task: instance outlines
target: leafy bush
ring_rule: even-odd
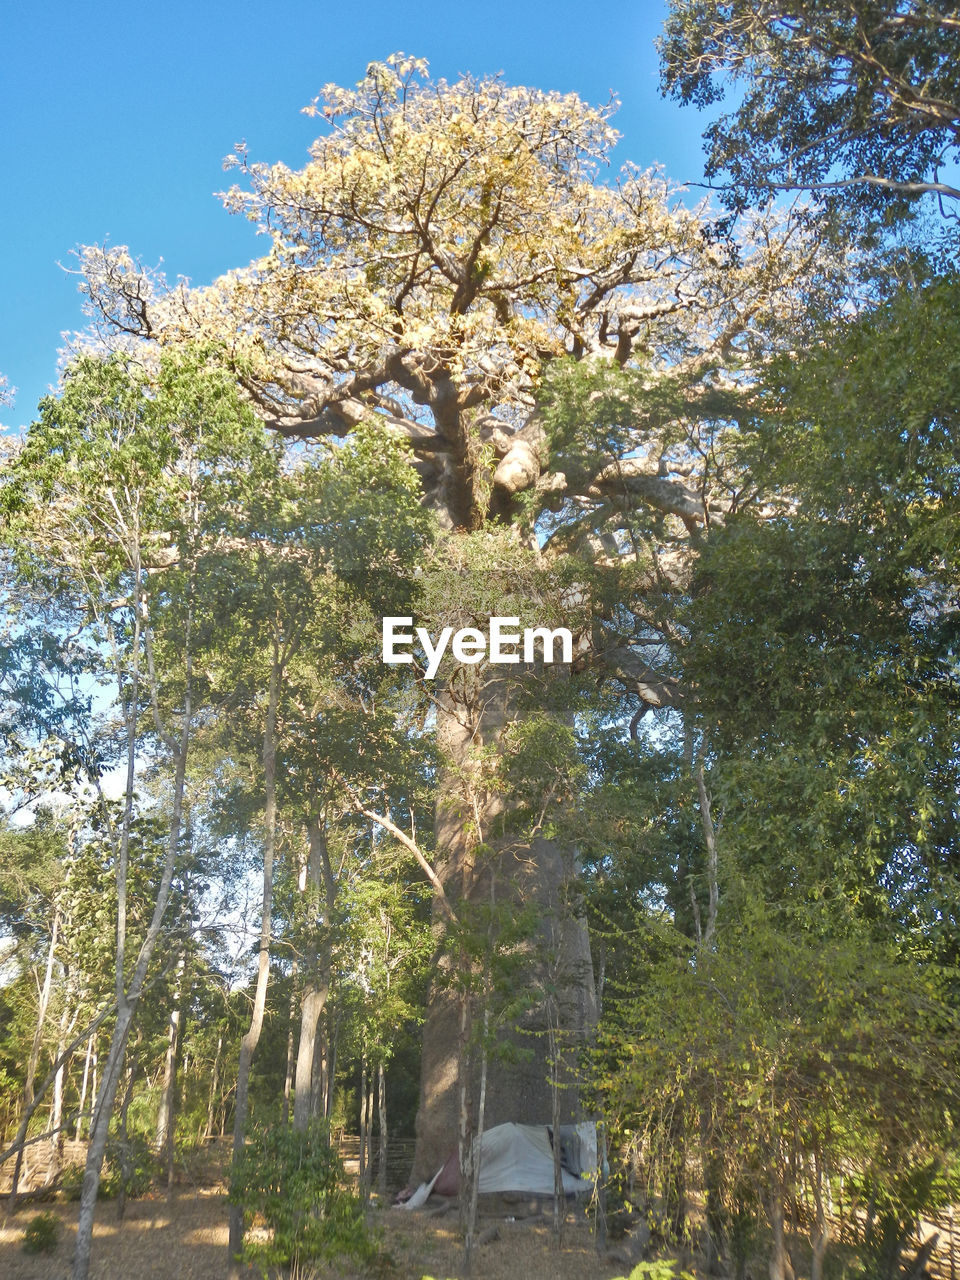
[[[61,1194],[68,1201],[80,1201],[84,1174],[84,1167],[82,1163],[73,1162],[64,1166],[61,1176],[60,1185]]]
[[[34,1216],[24,1230],[23,1251],[30,1254],[51,1253],[55,1251],[59,1240],[60,1224],[56,1216],[48,1212],[44,1212]]]
[[[115,1198],[123,1188],[129,1198],[143,1197],[150,1189],[159,1174],[159,1164],[146,1139],[141,1134],[129,1134],[125,1143],[115,1136],[107,1142],[106,1156],[108,1168],[101,1180],[99,1195],[105,1198]]]
[[[675,1260],[663,1259],[641,1262],[635,1266],[628,1277],[618,1277],[614,1280],[695,1280],[689,1271],[680,1271],[678,1279]],[[431,1276],[424,1275],[421,1280],[435,1280]]]
[[[678,1280],[676,1269],[677,1264],[674,1259],[666,1258],[661,1258],[652,1260],[639,1262],[630,1273],[629,1278],[625,1277],[618,1278],[618,1280]],[[679,1280],[695,1280],[690,1272],[681,1269],[679,1273]]]
[[[257,1266],[266,1277],[271,1267],[301,1266],[314,1261],[346,1255],[368,1264],[375,1259],[378,1249],[367,1227],[359,1198],[347,1191],[343,1184],[344,1169],[337,1153],[330,1146],[327,1125],[315,1121],[304,1134],[280,1125],[256,1130],[232,1170],[229,1200],[244,1209],[245,1235],[256,1220],[267,1228],[267,1239],[245,1239],[242,1260]]]

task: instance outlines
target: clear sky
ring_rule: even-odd
[[[214,193],[228,185],[221,161],[244,138],[253,159],[301,166],[317,125],[299,111],[328,83],[354,84],[370,62],[399,50],[429,59],[434,76],[503,72],[508,82],[577,93],[596,104],[615,94],[622,104],[614,122],[623,135],[615,162],[661,163],[672,179],[695,182],[702,179],[701,116],[659,96],[655,45],[666,7],[657,0],[609,0],[594,7],[563,0],[403,3],[296,0],[277,5],[249,0],[96,0],[5,0],[0,26],[0,370],[19,391],[13,410],[0,409],[0,419],[12,426],[28,422],[56,374],[62,332],[84,327],[76,281],[57,264],[71,265],[71,250],[83,243],[127,244],[135,257],[200,284],[262,252],[249,223],[225,213]]]

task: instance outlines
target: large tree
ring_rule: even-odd
[[[830,269],[829,256],[785,216],[751,220],[736,237],[722,237],[704,210],[689,210],[658,174],[626,167],[611,184],[599,178],[615,137],[607,109],[588,107],[575,96],[507,86],[498,78],[429,81],[424,63],[398,55],[371,66],[355,90],[329,86],[307,111],[325,122],[302,171],[251,162],[242,150],[232,159],[250,186],[228,193],[227,206],[252,218],[271,240],[266,256],[206,288],[164,288],[123,250],[83,252],[88,298],[105,332],[157,343],[213,339],[267,424],[293,441],[345,436],[368,418],[408,440],[427,504],[450,534],[437,622],[471,621],[504,609],[506,577],[520,596],[532,570],[557,549],[633,564],[633,589],[658,601],[683,582],[705,528],[757,494],[738,485],[731,447],[739,394],[795,312],[810,306]],[[466,927],[459,904],[518,894],[543,912],[539,953],[553,952],[566,996],[557,1002],[573,1035],[585,1033],[594,1009],[588,945],[583,924],[563,916],[564,884],[573,872],[574,850],[534,822],[512,844],[505,834],[511,803],[491,776],[491,760],[509,755],[509,728],[520,713],[520,694],[493,670],[467,681],[452,671],[434,700],[438,738],[445,757],[436,829],[438,920]],[[418,1172],[426,1172],[447,1152],[456,1131],[457,1046],[468,1032],[449,987],[437,983],[425,1037]],[[660,604],[651,604],[636,645],[616,625],[585,636],[581,661],[614,675],[647,705],[677,699],[656,662],[669,635]],[[552,1113],[543,1051],[529,1068],[490,1069],[487,1121]],[[565,362],[582,370],[553,387],[573,410],[546,420],[537,403],[549,365]],[[536,520],[551,508],[550,548],[539,551]],[[461,567],[510,568],[491,588],[488,573],[464,579]],[[548,586],[532,609],[556,610]],[[526,1025],[546,1032],[546,1014],[532,1012]]]

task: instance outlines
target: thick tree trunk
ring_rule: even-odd
[[[589,940],[585,922],[568,905],[568,889],[576,874],[576,852],[536,833],[522,842],[495,835],[505,806],[500,796],[483,792],[481,754],[497,748],[514,711],[515,693],[506,680],[491,680],[488,669],[484,687],[449,686],[437,701],[438,741],[446,759],[435,821],[440,875],[449,901],[537,907],[539,923],[527,945],[526,984],[531,998],[526,1013],[501,1035],[518,1043],[529,1057],[506,1063],[494,1050],[486,1067],[486,1127],[518,1119],[549,1125],[553,1111],[548,1036],[550,1022],[543,994],[547,974],[559,982],[557,998],[560,1035],[571,1047],[586,1040],[597,1018]],[[440,961],[441,977],[432,986],[424,1032],[416,1150],[412,1177],[416,1182],[431,1177],[457,1145],[460,1020],[459,996],[451,979],[456,960],[449,955]],[[575,1090],[563,1090],[563,1123],[579,1119]],[[470,1080],[471,1109],[475,1112],[480,1080],[476,1071]],[[439,909],[435,913],[438,931],[445,919]],[[476,851],[483,840],[482,858]]]

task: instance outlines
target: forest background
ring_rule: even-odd
[[[53,1178],[76,1177],[81,1202],[75,1277],[85,1277],[103,1164],[126,1190],[218,1132],[234,1134],[231,1259],[243,1248],[244,1208],[277,1132],[316,1144],[316,1124],[357,1126],[368,1177],[372,1142],[417,1129],[417,1174],[458,1148],[467,1254],[473,1247],[480,1133],[519,1110],[555,1125],[585,1115],[602,1119],[612,1169],[663,1239],[689,1240],[691,1194],[705,1210],[696,1244],[706,1262],[740,1270],[760,1250],[780,1280],[792,1263],[818,1277],[841,1245],[865,1276],[923,1264],[918,1222],[956,1199],[957,407],[956,155],[960,16],[927,4],[758,7],[675,0],[657,54],[666,93],[705,110],[709,203],[623,161],[607,94],[557,92],[551,75],[491,77],[474,42],[466,76],[397,54],[308,89],[310,162],[263,163],[277,148],[235,146],[225,202],[267,237],[262,258],[203,287],[169,282],[122,247],[81,248],[76,263],[91,329],[71,346],[63,378],[4,456],[4,824],[0,896],[4,930],[0,1112],[16,1184],[25,1149],[45,1142]],[[411,613],[432,625],[482,625],[493,614],[575,628],[578,656],[562,674],[529,663],[515,673],[444,660],[442,692],[380,661],[380,618]],[[363,1252],[362,1218],[330,1209],[336,1246]],[[62,1168],[64,1135],[89,1139],[83,1174]],[[549,49],[572,48],[554,7]]]

